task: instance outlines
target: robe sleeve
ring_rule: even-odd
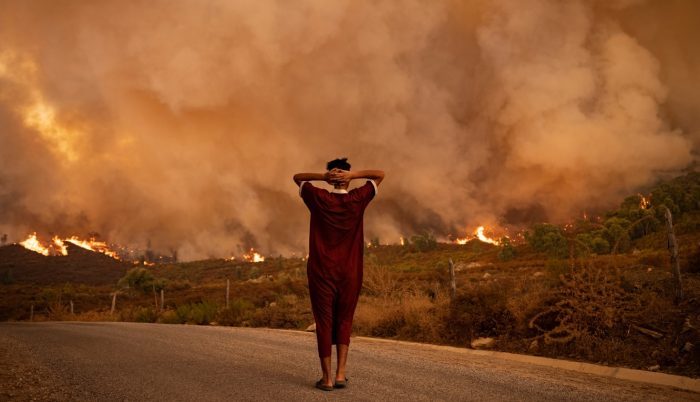
[[[376,194],[377,187],[373,180],[368,180],[365,185],[352,190],[359,201],[364,209],[374,197]]]
[[[317,195],[315,190],[315,186],[313,186],[310,182],[306,181],[300,184],[300,195],[309,209],[311,210],[315,208],[317,204]]]

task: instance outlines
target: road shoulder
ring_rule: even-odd
[[[38,400],[47,401],[88,400],[90,396],[78,388],[65,383],[58,375],[41,363],[29,346],[19,340],[7,335],[0,333],[0,401],[34,401]]]

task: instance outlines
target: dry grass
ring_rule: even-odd
[[[442,298],[434,300],[425,295],[407,293],[399,297],[377,297],[365,296],[360,299],[354,321],[354,330],[359,334],[370,336],[404,339],[428,342],[440,342],[442,335],[442,321],[439,317],[446,312],[446,304]]]

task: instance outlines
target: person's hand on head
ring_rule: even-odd
[[[338,169],[333,169],[331,172],[331,179],[335,181],[340,184],[344,185],[350,182],[352,178],[351,173],[352,172],[344,170]]]
[[[327,171],[324,175],[324,181],[329,184],[332,185],[336,184],[335,183],[335,180],[333,176],[333,170],[336,170],[334,169],[330,171]]]

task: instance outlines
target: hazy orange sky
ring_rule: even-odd
[[[588,211],[617,205],[622,197],[693,165],[700,143],[700,40],[700,2],[691,0],[641,1],[476,0],[428,1],[299,0],[295,1],[17,1],[0,1],[0,231],[16,241],[30,233],[70,235],[98,232],[109,241],[144,247],[149,240],[157,250],[177,249],[182,259],[224,256],[254,245],[265,254],[305,252],[309,216],[290,177],[298,171],[322,171],[327,160],[346,155],[355,168],[383,168],[388,175],[366,217],[366,235],[391,243],[424,229],[461,236],[479,224],[511,225],[534,220],[561,221]]]

